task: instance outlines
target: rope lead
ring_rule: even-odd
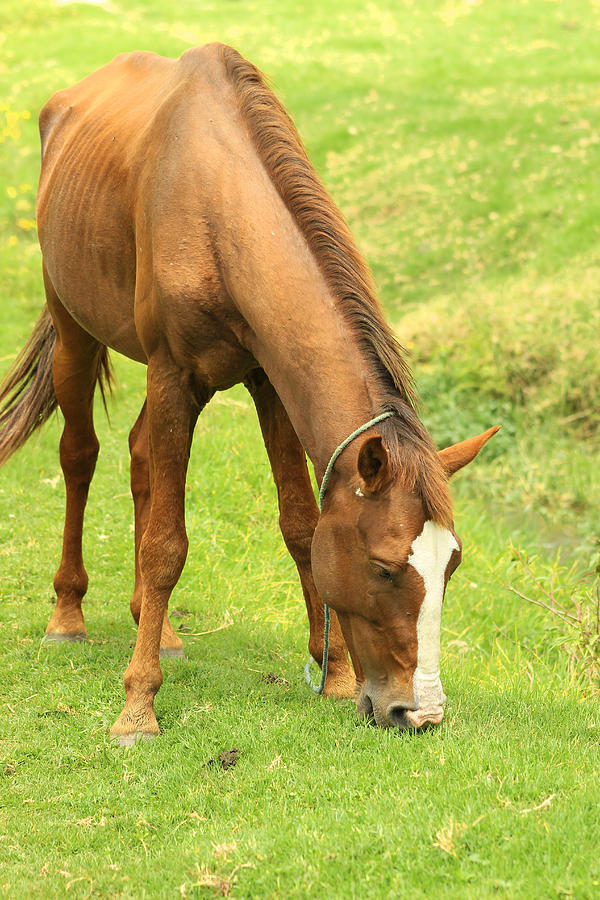
[[[329,479],[336,461],[345,448],[358,436],[380,422],[395,415],[393,411],[388,411],[370,420],[350,434],[333,452],[324,474],[319,491],[319,506],[321,513]],[[329,651],[330,609],[328,605],[324,603],[324,641],[323,658],[321,670],[321,678],[318,685],[314,682],[310,673],[311,656],[304,667],[305,680],[316,694],[323,694],[327,673]]]

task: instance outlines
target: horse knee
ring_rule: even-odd
[[[174,587],[183,569],[187,555],[188,541],[184,528],[180,529],[173,527],[167,530],[156,531],[149,525],[145,532],[140,545],[140,567],[144,581],[150,583],[154,589],[169,591]]]
[[[316,523],[312,524],[299,508],[294,507],[280,512],[279,523],[282,534],[287,547],[294,560],[298,563],[305,563],[310,564],[312,539]]]

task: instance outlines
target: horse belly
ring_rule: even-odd
[[[132,255],[124,245],[119,249],[110,242],[103,242],[100,237],[84,243],[74,238],[63,240],[63,235],[55,232],[48,235],[40,236],[44,262],[52,283],[61,302],[75,320],[101,343],[133,359],[144,362],[145,356],[136,333],[133,313],[135,282],[135,262],[131,260]]]

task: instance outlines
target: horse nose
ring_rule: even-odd
[[[406,718],[411,728],[420,729],[433,725],[437,725],[441,723],[444,713],[442,705],[431,709],[406,710]]]

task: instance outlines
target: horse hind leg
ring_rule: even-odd
[[[324,647],[324,607],[313,580],[311,562],[311,543],[319,515],[307,467],[305,453],[279,397],[263,371],[251,373],[245,383],[253,398],[277,489],[280,513],[280,528],[287,547],[296,564],[301,583],[309,619],[309,652],[318,663],[322,663]],[[325,695],[341,698],[354,697],[356,680],[348,659],[348,652],[336,614],[332,609],[327,676],[324,689]]]
[[[93,399],[95,386],[100,374],[105,348],[78,325],[61,304],[49,281],[45,275],[48,304],[56,332],[52,369],[55,396],[64,417],[64,427],[60,442],[60,461],[66,488],[66,508],[61,562],[55,576],[56,606],[46,629],[45,641],[80,641],[85,639],[86,631],[81,605],[89,583],[82,556],[82,536],[84,515],[90,483],[94,472],[99,446],[93,425]]]
[[[134,506],[135,528],[135,584],[130,603],[131,613],[137,625],[139,623],[142,601],[142,582],[140,566],[140,544],[148,523],[150,512],[150,483],[147,405],[145,401],[143,406],[129,436],[130,460],[130,482]],[[175,633],[165,609],[160,642],[160,656],[165,657],[183,658],[185,655],[181,638]]]

